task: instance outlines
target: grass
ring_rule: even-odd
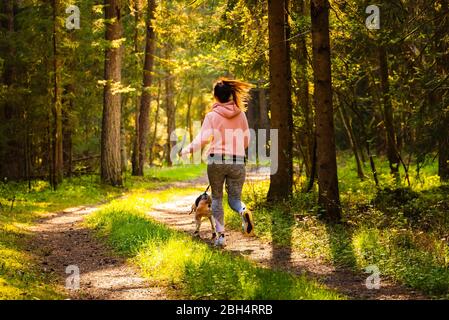
[[[42,273],[35,267],[34,260],[34,256],[24,250],[24,239],[29,235],[19,228],[13,225],[6,225],[2,223],[0,234],[0,299],[4,300],[19,299],[59,299],[64,296],[55,289],[52,278]]]
[[[416,171],[412,168],[410,173],[411,187],[406,186],[405,181],[397,182],[389,175],[386,161],[377,164],[381,187],[377,190],[371,178],[361,181],[357,178],[354,162],[351,157],[343,154],[339,156],[339,178],[344,224],[330,227],[317,218],[316,192],[306,194],[298,192],[287,202],[270,206],[264,205],[264,197],[268,189],[269,182],[246,183],[244,190],[244,200],[253,211],[256,222],[255,231],[258,236],[278,244],[294,247],[312,258],[318,258],[338,266],[348,267],[360,271],[370,265],[377,265],[381,273],[409,286],[430,295],[441,298],[449,298],[449,218],[447,214],[449,207],[449,186],[440,184],[436,172],[436,165],[430,164],[421,169],[420,179],[417,178]],[[240,218],[227,207],[225,216],[227,225],[236,229],[240,228]],[[371,174],[366,166],[366,175]]]
[[[258,267],[246,259],[210,248],[207,244],[193,239],[184,233],[173,230],[149,218],[143,212],[157,202],[169,200],[175,194],[190,193],[194,190],[178,189],[171,189],[158,192],[143,194],[124,200],[116,200],[107,205],[102,209],[90,215],[86,221],[87,226],[95,229],[100,236],[106,239],[107,243],[119,253],[128,257],[141,268],[144,274],[156,285],[170,288],[176,298],[199,299],[340,299],[344,297],[303,276],[297,276],[284,272]]]
[[[54,193],[45,181],[34,181],[30,191],[24,183],[0,183],[0,299],[60,299],[64,295],[57,290],[52,278],[42,273],[34,265],[36,257],[24,249],[32,236],[26,230],[36,219],[52,212],[75,206],[109,201],[125,193],[129,196],[123,201],[115,200],[89,219],[90,227],[95,228],[119,252],[130,257],[144,270],[145,274],[159,284],[174,286],[183,297],[232,299],[237,298],[313,299],[317,298],[332,299],[340,297],[307,279],[256,267],[246,260],[212,250],[208,246],[167,228],[145,217],[143,212],[159,201],[168,201],[173,194],[181,195],[199,191],[191,188],[172,188],[148,194],[148,190],[157,189],[176,181],[193,179],[204,173],[205,165],[168,168],[151,168],[144,177],[125,176],[125,188],[114,188],[101,185],[97,176],[83,176],[65,180]],[[431,162],[422,168],[418,178],[415,168],[410,169],[410,187],[402,180],[398,182],[389,175],[387,161],[376,159],[381,188],[375,188],[368,165],[364,168],[367,179],[360,181],[357,176],[354,161],[347,154],[339,154],[339,180],[344,223],[336,226],[328,226],[316,217],[316,191],[306,194],[297,191],[289,201],[269,206],[263,201],[270,182],[264,181],[245,184],[243,199],[254,212],[256,223],[255,231],[258,236],[274,243],[293,247],[310,257],[324,260],[337,266],[349,267],[360,271],[370,265],[376,265],[382,274],[437,298],[449,298],[449,186],[439,182],[436,165]],[[240,218],[225,205],[227,226],[240,230]],[[304,179],[298,179],[298,191],[305,183]],[[15,200],[11,210],[11,200],[14,196]]]
[[[63,295],[54,284],[54,279],[43,273],[35,266],[36,256],[26,250],[26,243],[32,239],[32,235],[25,229],[37,219],[45,216],[49,213],[72,207],[110,201],[115,197],[133,192],[139,195],[142,191],[166,185],[172,182],[192,179],[204,174],[204,165],[200,166],[179,166],[171,168],[155,169],[148,169],[145,173],[145,177],[132,177],[127,173],[124,188],[114,188],[100,184],[98,176],[84,176],[67,179],[59,186],[57,191],[52,191],[47,181],[33,181],[29,191],[26,183],[20,182],[0,183],[0,300],[5,299],[61,299]],[[11,199],[15,199],[12,207]]]

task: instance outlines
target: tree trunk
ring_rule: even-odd
[[[150,123],[149,118],[151,103],[151,98],[152,72],[154,61],[155,35],[151,20],[154,20],[154,14],[156,7],[155,0],[148,0],[146,30],[146,38],[145,59],[143,77],[143,86],[140,110],[139,115],[138,139],[139,143],[139,153],[138,151],[139,158],[137,175],[142,176],[144,175],[144,166],[147,159],[148,141],[148,137],[150,129]]]
[[[51,118],[52,120],[51,110],[48,110],[47,114],[46,125],[46,145],[47,149],[46,156],[48,172],[48,178],[51,189],[54,189],[54,176],[53,172],[54,172],[53,166],[54,164],[53,159],[54,153],[52,152],[53,148],[52,143],[52,123]]]
[[[132,173],[133,177],[138,175],[138,171],[139,165],[138,163],[139,159],[139,140],[138,142],[139,136],[138,137],[139,127],[139,115],[140,103],[140,99],[138,95],[136,95],[136,99],[135,104],[136,102],[135,123],[135,133],[133,143],[133,150],[131,159],[132,165]]]
[[[270,49],[269,54],[270,88],[271,129],[278,129],[278,150],[270,150],[278,153],[278,158],[277,171],[270,176],[270,185],[267,197],[268,200],[279,200],[288,198],[291,195],[293,183],[292,129],[293,127],[291,95],[291,75],[289,51],[289,47],[287,39],[288,29],[287,15],[288,1],[284,0],[268,0],[269,45]]]
[[[155,123],[154,128],[153,134],[151,138],[150,148],[149,163],[151,165],[153,165],[154,157],[154,145],[156,141],[157,135],[157,131],[159,118],[160,106],[160,101],[161,89],[162,84],[160,78],[158,81],[158,85],[157,102],[155,118],[154,123]]]
[[[383,46],[379,46],[378,51],[379,64],[380,68],[380,73],[382,96],[384,111],[383,109],[385,127],[387,135],[387,156],[389,161],[390,171],[391,174],[397,177],[399,173],[399,166],[400,162],[397,149],[396,143],[396,139],[393,116],[393,112],[389,90],[388,69],[388,64],[386,51]]]
[[[70,177],[72,176],[73,148],[73,144],[72,137],[73,131],[71,118],[70,114],[74,109],[74,96],[75,96],[73,84],[68,84],[65,88],[65,94],[68,98],[64,101],[63,105],[67,106],[63,110],[63,147],[64,169],[67,176]]]
[[[101,141],[101,178],[102,182],[116,186],[122,186],[120,146],[121,99],[120,93],[114,93],[112,89],[114,85],[119,85],[121,81],[122,45],[116,48],[111,47],[111,42],[116,41],[122,37],[121,12],[121,0],[105,0],[105,20],[107,18],[105,38],[108,44],[105,55],[105,66],[104,75],[106,82],[104,90],[104,98]]]
[[[341,213],[338,184],[336,156],[335,138],[333,112],[330,52],[329,27],[329,2],[326,0],[311,0],[312,39],[314,76],[314,95],[317,148],[317,166],[319,193],[319,206],[326,212],[324,219],[333,222],[338,222],[341,218]]]
[[[306,35],[301,35],[295,39],[296,48],[295,55],[297,62],[297,80],[298,88],[296,92],[297,99],[297,103],[299,107],[299,113],[303,116],[304,122],[302,126],[299,130],[299,138],[296,144],[300,144],[304,154],[304,161],[307,177],[310,177],[312,164],[314,139],[313,124],[313,119],[310,106],[309,97],[309,83],[307,73],[308,55],[306,43]],[[292,9],[300,16],[305,17],[307,12],[306,5],[306,1],[295,1]]]
[[[30,132],[29,127],[28,116],[26,112],[24,114],[24,123],[26,127],[25,132],[25,167],[26,179],[28,183],[28,191],[31,191],[31,166],[30,145]]]
[[[121,114],[120,133],[120,137],[121,167],[122,173],[125,173],[127,170],[127,165],[128,161],[127,157],[126,138],[126,133],[125,118],[124,116],[128,98],[124,99],[122,99],[121,104]]]
[[[53,0],[52,4],[53,6],[53,67],[54,77],[53,100],[53,107],[52,111],[53,115],[53,132],[52,136],[53,166],[53,186],[55,189],[62,182],[63,178],[64,163],[63,162],[63,143],[62,120],[62,105],[61,72],[61,59],[58,52],[59,28],[57,19],[59,12],[59,0]]]
[[[351,149],[353,152],[355,158],[357,170],[358,177],[363,181],[365,177],[359,156],[358,151],[357,145],[355,140],[351,122],[342,104],[341,104],[339,108],[339,113],[349,141]]]
[[[135,101],[135,132],[133,140],[133,145],[131,161],[132,163],[132,176],[138,176],[139,164],[138,165],[139,158],[139,122],[140,98],[139,94],[136,94]],[[138,27],[139,29],[140,9],[140,1],[134,1],[134,53],[136,60],[136,67],[137,65],[136,72],[137,72],[140,65],[138,57],[139,47],[139,42],[138,38],[139,32]]]
[[[266,93],[266,89],[261,88],[258,90],[259,96],[259,126],[260,128],[269,130],[270,126],[270,120],[268,115],[269,113],[267,100]]]
[[[175,121],[175,116],[174,93],[173,77],[171,74],[170,69],[167,69],[166,76],[164,81],[165,85],[165,103],[167,118],[167,141],[165,157],[167,165],[171,167],[172,163],[170,154],[172,149],[176,143],[171,141],[170,140],[171,133],[175,130],[176,126]],[[171,44],[167,44],[165,57],[167,61],[169,58],[169,53],[171,50]]]

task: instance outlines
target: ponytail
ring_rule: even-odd
[[[242,111],[246,111],[246,104],[250,98],[250,94],[249,92],[253,85],[242,81],[229,79],[223,77],[216,82],[214,86],[214,95],[220,102],[224,103],[230,101],[232,97],[232,101],[239,107]]]

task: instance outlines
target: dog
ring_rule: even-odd
[[[195,202],[192,206],[189,214],[195,213],[195,217],[196,227],[194,234],[194,236],[199,236],[199,232],[203,218],[208,218],[210,222],[212,231],[212,239],[215,239],[217,235],[214,217],[213,218],[211,207],[212,201],[211,196],[207,194],[207,190],[198,197]]]

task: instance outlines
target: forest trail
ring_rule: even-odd
[[[154,286],[140,275],[138,268],[133,266],[123,258],[119,257],[94,236],[93,232],[82,225],[84,217],[94,212],[100,205],[71,208],[52,214],[40,220],[29,229],[35,236],[29,245],[29,249],[37,254],[42,271],[54,274],[58,277],[58,287],[71,299],[155,300],[165,300],[170,298],[164,288]],[[227,229],[226,234],[228,244],[224,249],[234,254],[243,256],[263,267],[284,270],[298,274],[304,274],[354,299],[422,299],[427,297],[382,278],[380,290],[368,290],[365,285],[366,274],[356,274],[352,271],[340,269],[310,258],[306,258],[299,252],[286,247],[279,247],[255,237],[248,238],[238,231]],[[156,190],[162,190],[168,187],[194,186],[199,188],[198,193],[180,197],[174,196],[175,200],[155,205],[147,214],[156,220],[176,229],[192,235],[195,227],[193,216],[188,214],[193,201],[207,184],[207,176],[195,180],[171,183]],[[66,270],[68,265],[77,265],[80,270],[80,290],[65,290]],[[269,177],[265,169],[261,171],[251,171],[247,173],[247,180],[260,180]],[[211,245],[209,224],[205,221],[202,226],[200,236],[205,242]]]
[[[429,299],[422,294],[399,285],[388,279],[381,277],[381,289],[367,289],[365,284],[366,278],[370,275],[362,273],[358,274],[350,270],[337,268],[328,264],[306,257],[299,252],[287,247],[279,247],[255,237],[248,238],[238,231],[227,229],[225,233],[228,245],[223,249],[251,260],[264,267],[283,270],[297,274],[305,274],[353,299],[389,300]],[[188,214],[192,204],[201,191],[200,187],[198,193],[180,197],[173,201],[160,204],[153,207],[147,214],[156,220],[174,228],[192,235],[195,229],[194,216]],[[201,227],[200,236],[203,241],[213,246],[209,222],[204,221]],[[247,181],[269,178],[268,173],[264,170],[260,173],[252,171],[247,173]],[[204,177],[195,181],[205,186],[208,180]]]
[[[81,223],[84,217],[96,210],[98,206],[84,206],[67,209],[58,213],[53,213],[28,229],[35,234],[29,245],[31,250],[39,256],[39,262],[43,272],[48,272],[56,275],[58,279],[58,288],[71,299],[104,300],[157,300],[168,299],[163,288],[153,287],[149,282],[139,274],[139,270],[124,259],[114,254],[93,235],[92,231],[84,227]],[[80,290],[65,289],[66,278],[71,274],[66,274],[66,268],[69,264],[79,266],[80,274]]]

